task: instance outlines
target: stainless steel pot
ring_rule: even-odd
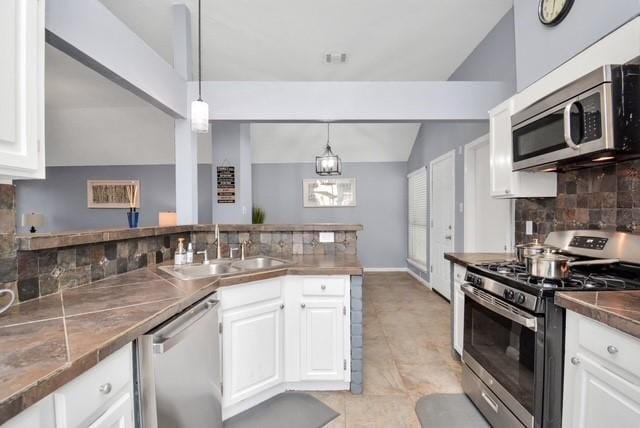
[[[600,265],[617,263],[621,260],[615,259],[599,259],[579,261],[575,261],[575,258],[547,251],[542,254],[531,256],[526,258],[526,265],[528,273],[533,276],[547,279],[562,280],[568,278],[571,274],[571,267],[583,265]]]
[[[532,243],[524,244],[519,244],[515,246],[516,252],[516,257],[518,261],[522,263],[526,263],[526,258],[544,253],[548,249],[552,250],[556,250],[555,247],[539,243],[537,238]]]

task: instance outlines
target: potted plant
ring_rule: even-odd
[[[260,207],[254,206],[252,209],[252,223],[255,224],[264,224],[265,218],[266,218],[266,214],[264,210]]]
[[[126,190],[130,208],[127,213],[128,223],[130,228],[137,228],[139,224],[139,213],[137,210],[136,205],[138,188],[135,184],[131,184],[126,186]]]

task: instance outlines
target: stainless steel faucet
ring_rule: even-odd
[[[199,255],[203,254],[204,256],[203,264],[210,264],[210,262],[208,258],[208,254],[206,248],[205,250],[197,252]]]
[[[220,225],[216,224],[214,233],[215,235],[217,250],[217,259],[221,259],[221,251],[219,226]]]
[[[249,241],[243,241],[241,244],[241,260],[245,260],[245,251],[246,245],[247,245],[251,242]]]

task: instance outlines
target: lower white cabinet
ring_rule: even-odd
[[[347,367],[347,362],[344,351],[345,333],[344,323],[345,313],[344,299],[339,298],[327,299],[308,297],[303,297],[300,312],[300,379],[305,380],[342,380]]]
[[[96,428],[134,428],[133,376],[131,344],[128,344],[105,359],[84,373],[2,425],[2,428],[79,428],[83,427]]]
[[[640,347],[640,340],[571,311],[567,311],[563,407],[563,427],[596,428],[612,426],[625,427],[640,427],[640,364],[638,358]]]
[[[283,313],[284,305],[281,299],[271,301],[255,303],[239,309],[226,311],[222,316],[223,368],[223,406],[230,406],[242,400],[258,394],[283,382],[284,376],[284,317]]]
[[[453,320],[452,324],[453,332],[453,347],[455,351],[462,355],[463,349],[464,312],[464,294],[462,291],[461,287],[464,282],[466,272],[466,268],[462,265],[454,264],[453,290],[453,294],[451,302],[453,306]]]
[[[289,276],[222,288],[217,292],[222,308],[221,314],[223,387],[222,402],[224,420],[261,402],[280,392],[299,389],[310,390],[331,390],[348,389],[350,378],[350,277],[345,275],[337,276]]]

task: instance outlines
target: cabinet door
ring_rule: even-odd
[[[490,112],[490,173],[491,195],[503,197],[514,193],[513,185],[512,158],[511,110],[511,99],[499,105]]]
[[[38,171],[42,172],[44,149],[40,146],[44,139],[44,1],[24,0],[2,0],[0,4],[0,51],[2,55],[2,67],[0,67],[0,175],[19,177],[35,177]]]
[[[610,426],[629,427],[640,427],[640,386],[634,384],[608,370],[594,357],[587,353],[578,353],[567,354],[568,362],[565,367],[565,377],[563,419],[563,426],[569,427],[592,428],[598,428]]]
[[[461,356],[463,351],[463,341],[464,319],[464,294],[461,289],[461,283],[455,280],[454,285],[454,294],[455,296],[453,302],[454,306],[453,341],[453,347]]]
[[[97,419],[89,425],[89,428],[133,428],[134,425],[133,420],[133,401],[130,393],[126,392],[120,397]]]
[[[283,381],[284,321],[283,311],[284,305],[282,300],[254,304],[239,310],[226,311],[223,315],[223,328],[222,332],[223,348],[223,398],[224,406],[228,406],[275,386]]]
[[[300,336],[301,380],[344,380],[346,367],[346,361],[344,353],[345,332],[344,325],[345,314],[343,298],[335,299],[308,299],[302,299],[300,317]]]

